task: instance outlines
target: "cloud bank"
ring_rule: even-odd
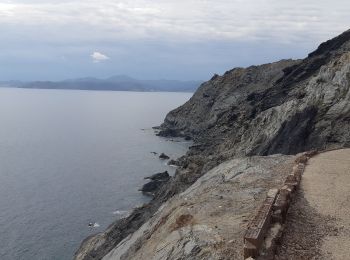
[[[1,39],[0,66],[4,69],[2,73],[7,78],[22,74],[52,77],[64,77],[69,72],[68,76],[93,74],[104,77],[108,73],[141,75],[141,77],[193,78],[200,79],[207,77],[209,73],[221,72],[234,66],[243,66],[265,62],[281,58],[299,58],[304,56],[322,42],[350,28],[350,2],[346,0],[331,1],[325,0],[219,0],[215,1],[203,0],[135,0],[131,1],[123,0],[116,1],[108,0],[13,0],[0,2],[0,25]],[[102,49],[115,59],[104,62],[108,56],[97,51],[91,58],[100,64],[98,72],[96,66],[86,64],[86,58],[92,51]],[[48,70],[38,73],[39,68]],[[61,60],[62,55],[67,59]],[[28,63],[32,71],[28,70]]]
[[[343,30],[350,26],[349,12],[349,2],[345,0],[338,0],[336,4],[327,0],[296,0],[292,1],[284,0],[220,0],[216,1],[200,0],[180,0],[176,1],[162,0],[109,1],[105,0],[65,1],[8,1],[0,4],[0,24],[23,25],[27,27],[40,25],[44,27],[69,27],[73,29],[66,32],[67,36],[74,37],[70,32],[76,29],[82,30],[92,28],[97,34],[89,34],[89,36],[101,37],[107,33],[107,38],[122,38],[133,39],[167,37],[176,40],[229,39],[242,40],[275,39],[281,41],[290,41],[305,40],[305,36],[319,39]]]

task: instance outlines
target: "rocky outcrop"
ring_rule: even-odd
[[[294,165],[295,156],[274,155],[266,157],[259,156],[234,159],[221,164],[210,171],[200,178],[185,191],[168,200],[152,217],[135,232],[128,236],[103,258],[103,260],[111,260],[166,259],[170,260],[185,259],[201,260],[212,259],[243,259],[243,238],[246,227],[251,216],[256,210],[264,199],[268,190],[282,185]]]
[[[171,177],[167,171],[164,172],[158,173],[157,173],[144,179],[149,179],[151,181],[143,185],[143,187],[138,191],[142,191],[145,195],[149,195],[154,196],[154,195],[161,187],[163,185],[168,181],[169,181]]]
[[[165,181],[169,180],[170,176],[168,172],[169,171],[165,171],[163,172],[157,173],[147,177],[144,178],[147,179],[154,181]]]
[[[171,158],[167,155],[163,153],[161,153],[159,157],[160,159],[165,160],[169,159]]]
[[[237,68],[227,72],[222,76],[216,76],[202,85],[190,100],[182,106],[170,112],[167,116],[159,134],[165,136],[173,135],[178,136],[191,136],[195,141],[196,146],[191,149],[192,154],[211,155],[226,153],[227,157],[247,155],[265,155],[278,153],[293,154],[315,148],[324,148],[334,146],[350,146],[350,102],[350,30],[338,37],[320,45],[318,49],[303,60],[294,61],[290,60],[284,60],[274,63],[246,68]]]
[[[350,30],[337,37],[321,45],[318,49],[303,60],[283,60],[278,62],[245,68],[236,68],[226,72],[223,76],[216,75],[209,81],[202,84],[191,99],[184,105],[170,112],[161,126],[157,130],[162,137],[184,137],[195,142],[187,154],[176,161],[178,168],[175,175],[155,192],[150,203],[134,210],[128,217],[112,224],[107,231],[86,240],[76,254],[76,259],[100,259],[107,254],[109,259],[143,259],[156,259],[156,256],[168,256],[173,259],[220,259],[241,257],[244,225],[246,218],[253,208],[245,209],[256,200],[260,201],[266,194],[258,189],[266,189],[282,177],[276,174],[269,174],[265,171],[257,171],[256,178],[250,179],[246,169],[257,169],[271,164],[263,160],[254,161],[254,155],[266,156],[279,153],[289,155],[299,153],[307,150],[350,146]],[[280,166],[288,164],[289,156],[265,157],[272,161],[277,160]],[[217,209],[215,205],[228,207],[232,210],[227,215]],[[219,222],[231,233],[225,233],[214,226]],[[229,238],[239,236],[237,251],[235,251],[236,240],[230,243]],[[226,192],[233,200],[241,199],[242,204],[225,197]],[[188,203],[185,199],[188,194],[194,203]],[[210,209],[205,207],[209,201],[213,201]],[[223,205],[218,199],[222,197],[226,200]],[[213,173],[216,177],[209,181]],[[257,191],[250,190],[253,186]],[[227,174],[233,178],[227,178]]]

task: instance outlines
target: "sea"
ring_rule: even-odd
[[[149,201],[149,197],[144,196],[138,190],[146,181],[144,177],[167,170],[174,175],[175,168],[166,165],[166,161],[160,160],[156,154],[165,153],[174,159],[186,153],[191,142],[179,139],[167,139],[156,136],[152,127],[160,125],[169,111],[183,104],[191,97],[192,93],[93,91],[22,89],[9,88],[0,88],[0,260],[61,260],[72,259],[82,240],[91,235],[102,231],[114,221],[126,215],[133,208]]]

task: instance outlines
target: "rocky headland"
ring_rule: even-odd
[[[168,178],[152,192],[154,196],[150,203],[135,209],[129,216],[114,223],[104,232],[86,239],[76,254],[74,259],[242,259],[243,234],[249,220],[264,199],[269,189],[280,186],[292,168],[297,154],[309,150],[322,150],[346,147],[350,147],[350,30],[322,44],[303,60],[282,60],[274,63],[235,69],[228,71],[221,76],[215,75],[210,81],[203,83],[190,100],[182,106],[170,112],[159,129],[159,135],[166,137],[183,137],[194,141],[186,155],[176,161],[178,168],[174,176]]]

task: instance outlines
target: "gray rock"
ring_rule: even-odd
[[[149,182],[143,185],[143,187],[138,191],[140,191],[147,194],[153,195],[160,187],[163,183],[162,181],[152,181],[150,182]]]
[[[170,159],[170,157],[163,153],[161,153],[159,157],[161,159],[165,160]]]
[[[165,172],[157,173],[151,176],[145,177],[145,179],[150,179],[151,181],[143,185],[143,187],[138,191],[141,191],[146,195],[154,196],[155,194],[161,187],[163,185],[168,181],[170,180],[170,176],[166,170]]]
[[[85,240],[76,254],[76,259],[100,259],[111,251],[117,255],[133,255],[134,250],[120,242],[135,237],[136,241],[131,243],[137,251],[150,236],[147,232],[153,221],[147,221],[158,211],[162,216],[162,204],[180,192],[195,193],[200,187],[199,182],[193,184],[203,175],[202,181],[206,181],[211,175],[205,173],[226,161],[238,156],[269,155],[278,153],[293,154],[307,150],[350,146],[350,30],[325,43],[303,60],[283,60],[278,62],[245,68],[236,68],[227,72],[223,76],[216,75],[209,81],[202,84],[191,99],[182,106],[170,112],[159,129],[159,135],[169,137],[190,137],[194,143],[185,156],[178,159],[181,166],[176,171],[175,176],[159,188],[150,203],[133,211],[127,218],[116,222],[103,233]],[[206,239],[206,234],[215,229],[201,229],[195,240],[188,236],[193,231],[184,229],[184,236],[177,239],[179,232],[173,232],[163,250],[159,247],[159,256],[170,259],[181,259],[184,255],[190,253],[187,259],[207,259],[203,254],[212,251],[196,250],[210,246],[211,239]],[[222,173],[222,167],[217,177],[223,183],[213,182],[212,194],[226,185],[244,182],[252,187],[260,188],[263,183],[268,183],[273,180],[261,169],[265,169],[263,160],[258,164],[251,162],[250,157],[234,166],[234,171],[227,169],[227,173]],[[250,179],[249,174],[260,174],[268,179]],[[239,195],[242,188],[239,184],[236,188]],[[117,251],[120,246],[127,251]],[[218,259],[215,255],[208,259]],[[159,223],[163,223],[163,219],[159,219]],[[233,243],[229,248],[232,252]],[[204,191],[201,196],[208,194]],[[176,239],[179,243],[172,243]],[[198,207],[199,202],[193,206]]]
[[[195,145],[191,148],[191,154],[198,154],[207,156],[227,153],[227,157],[247,155],[265,155],[278,153],[293,154],[315,148],[321,149],[336,146],[341,147],[350,145],[350,94],[349,90],[350,86],[350,30],[338,37],[320,45],[318,49],[303,60],[284,60],[274,63],[246,68],[237,68],[227,72],[222,76],[216,76],[202,85],[190,100],[185,104],[169,113],[161,127],[160,135],[169,136],[189,136],[195,141]]]
[[[281,185],[286,177],[290,173],[296,157],[279,155],[263,157],[258,156],[233,159],[221,164],[205,174],[186,190],[167,201],[142,227],[119,243],[102,260],[114,260],[125,259],[132,260],[141,259],[160,260],[167,259],[171,260],[184,259],[243,259],[242,251],[243,245],[243,237],[246,221],[250,219],[256,208],[262,203],[270,189]],[[259,189],[255,188],[258,183]]]
[[[169,171],[165,171],[163,172],[157,173],[147,177],[145,177],[145,179],[149,179],[154,181],[156,180],[161,181],[165,181],[169,180],[170,176],[168,172]]]

